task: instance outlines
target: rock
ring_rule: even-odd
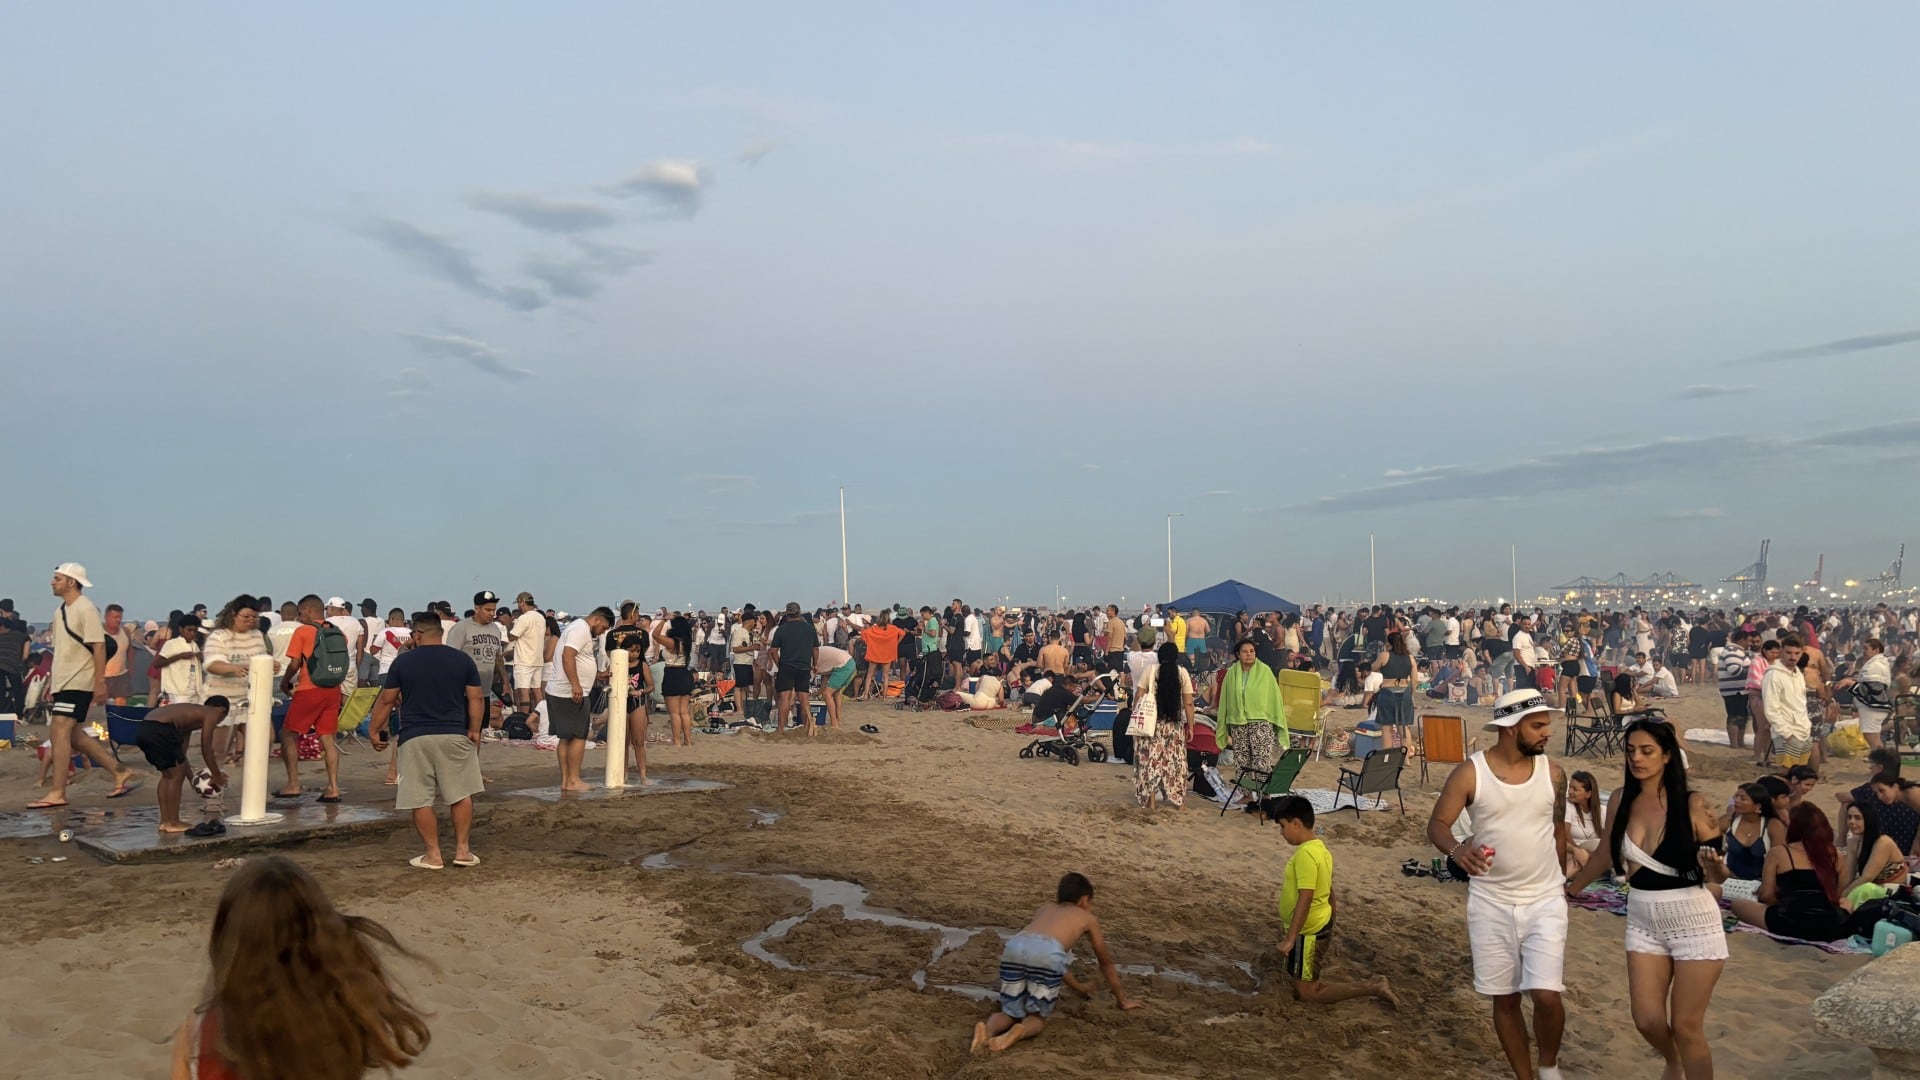
[[[1920,1076],[1920,992],[1920,946],[1908,944],[1869,963],[1816,999],[1811,1009],[1818,1027],[1824,1032],[1871,1049],[1876,1057],[1873,1080],[1917,1080]]]

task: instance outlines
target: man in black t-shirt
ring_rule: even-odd
[[[820,645],[819,637],[811,621],[806,618],[797,602],[786,604],[784,619],[773,633],[770,644],[777,658],[776,687],[778,706],[776,729],[783,732],[792,713],[796,692],[803,710],[807,703],[816,653]],[[802,723],[811,737],[815,727],[809,715]]]
[[[1039,724],[1064,716],[1070,712],[1080,696],[1078,678],[1073,675],[1056,676],[1033,708],[1032,723]]]

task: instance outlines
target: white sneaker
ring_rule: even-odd
[[[1562,1080],[1561,1069],[1557,1066],[1547,1066],[1541,1065],[1536,1067],[1536,1075],[1539,1080]]]

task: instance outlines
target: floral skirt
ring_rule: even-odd
[[[1140,805],[1145,806],[1150,799],[1181,808],[1189,783],[1186,758],[1186,727],[1181,724],[1158,724],[1154,736],[1134,739],[1134,789]]]

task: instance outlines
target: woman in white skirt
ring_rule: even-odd
[[[1728,953],[1718,902],[1706,887],[1701,860],[1720,861],[1714,846],[1721,836],[1717,820],[1705,797],[1689,790],[1677,739],[1670,723],[1643,718],[1626,726],[1626,778],[1608,801],[1607,840],[1567,883],[1568,896],[1576,895],[1615,864],[1628,874],[1630,891],[1625,938],[1632,1017],[1643,1038],[1666,1059],[1666,1076],[1712,1077],[1712,1052],[1704,1031],[1705,1014]]]

